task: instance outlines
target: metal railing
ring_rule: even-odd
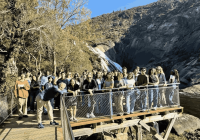
[[[64,140],[75,140],[74,136],[73,135],[72,129],[70,123],[70,121],[68,115],[67,110],[64,103],[64,99],[61,95],[60,98],[60,105],[61,109],[60,107],[61,122],[62,127],[63,135]]]
[[[87,94],[86,93],[82,91],[79,95],[75,96],[69,96],[67,93],[63,95],[63,104],[65,107],[67,111],[70,121],[76,121],[88,118],[100,117],[105,116],[110,116],[111,119],[113,115],[123,115],[133,113],[137,111],[145,111],[154,110],[163,107],[171,107],[180,106],[179,92],[179,88],[178,84],[180,83],[177,83],[173,84],[169,84],[165,87],[157,86],[142,86],[134,87],[134,89],[128,89],[124,88],[118,89],[114,88],[109,91],[109,92],[104,89],[100,90],[96,90],[93,95]]]
[[[95,90],[93,95],[87,94],[83,91],[79,92],[79,95],[75,96],[71,96],[70,97],[68,93],[64,93],[61,97],[61,116],[62,126],[64,138],[71,140],[74,140],[73,136],[72,129],[70,125],[70,121],[77,121],[90,118],[99,117],[103,117],[107,116],[112,119],[113,115],[124,115],[129,114],[136,113],[140,111],[148,111],[153,110],[164,107],[180,107],[179,88],[179,83],[175,83],[173,84],[169,84],[166,86],[159,85],[157,86],[137,86],[132,89],[122,88],[105,89],[99,90]]]
[[[13,90],[12,89],[10,93],[12,94],[2,95],[0,95],[0,126],[8,117],[13,115],[13,111],[16,109],[17,105],[17,100],[14,96]]]

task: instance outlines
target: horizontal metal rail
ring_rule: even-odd
[[[146,86],[135,86],[131,88],[133,89],[122,87],[124,88],[118,88],[104,89],[94,89],[92,90],[96,92],[99,91],[108,91],[106,92],[110,91],[123,90],[131,90],[138,89],[142,90],[139,88],[145,88],[143,89],[147,88],[156,89],[158,88],[150,88],[155,86],[153,85],[148,85]],[[171,86],[174,86],[175,84],[177,88],[180,83],[173,83],[171,84],[166,84],[166,86],[162,86],[164,85],[162,84],[157,85],[159,89],[169,88],[167,87]],[[83,93],[88,91],[80,91],[77,93]],[[70,92],[65,92],[68,93]],[[66,95],[67,97],[67,94]]]

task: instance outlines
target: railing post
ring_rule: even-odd
[[[148,84],[146,90],[147,88],[147,92],[146,92],[147,94],[146,98],[148,106],[147,105],[148,109],[148,112],[150,112],[149,109],[149,102],[148,89]]]
[[[109,92],[109,98],[110,110],[110,117],[112,120],[112,97],[111,96],[112,92],[113,91]]]
[[[180,107],[180,103],[179,90],[179,85],[177,85],[177,90],[178,94],[177,92],[178,103],[178,107]]]
[[[11,88],[11,117],[13,114],[13,109],[12,111],[13,105],[13,92]]]

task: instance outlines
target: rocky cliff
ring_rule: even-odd
[[[199,60],[200,48],[200,41],[199,37],[200,33],[200,1],[196,0],[160,0],[160,1],[152,3],[148,5],[134,8],[122,11],[117,11],[112,13],[99,16],[92,19],[94,24],[99,24],[99,28],[97,32],[101,31],[105,38],[97,39],[92,45],[105,53],[109,57],[121,65],[127,67],[129,71],[133,70],[137,65],[141,66],[145,66],[148,68],[159,65],[163,67],[168,79],[170,70],[176,68],[180,72],[181,88],[195,84],[200,83],[200,76],[199,72],[200,64]]]

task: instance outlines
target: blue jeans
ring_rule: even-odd
[[[151,108],[151,105],[153,101],[153,107],[157,107],[158,99],[158,92],[159,94],[158,86],[152,86],[149,90],[149,108]],[[157,88],[155,89],[150,89],[152,88]]]
[[[85,96],[84,92],[81,92],[82,102],[82,106],[86,105],[85,104],[85,98],[84,94]]]
[[[125,95],[126,105],[126,112],[129,113],[133,113],[134,112],[134,108],[136,99],[135,92],[134,90],[128,90],[130,91],[126,91]]]
[[[102,100],[104,99],[104,94],[97,94],[95,95],[94,96],[94,97],[96,104],[94,112],[100,114],[98,113],[102,114],[103,112],[103,104]]]
[[[147,94],[146,89],[141,89],[140,91],[141,105],[142,110],[143,109],[147,109]]]
[[[173,105],[173,101],[172,101],[174,94],[174,90],[176,89],[176,85],[174,84],[173,83],[171,90],[170,94],[169,92],[169,98],[168,96],[169,100],[169,104],[172,105]]]

